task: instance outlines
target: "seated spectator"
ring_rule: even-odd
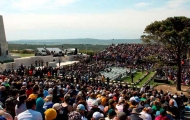
[[[174,106],[174,100],[172,98],[169,102],[169,105],[168,110],[169,114],[171,114],[175,119],[179,119],[180,117],[180,112],[176,106]]]
[[[119,112],[123,112],[123,105],[125,101],[121,96],[118,103],[116,106],[117,111]]]
[[[82,116],[79,112],[75,111],[71,112],[68,114],[68,120],[83,120],[81,119],[82,117]],[[65,120],[65,119],[64,118],[64,120]]]
[[[36,103],[35,99],[30,99],[30,98],[26,100],[26,104],[27,110],[19,114],[17,117],[18,120],[43,120],[42,116],[40,112],[35,111],[36,107]]]
[[[152,109],[154,114],[157,112],[155,111],[159,111],[161,107],[161,103],[160,102],[156,100],[153,104]]]
[[[140,114],[141,114],[140,117],[144,120],[152,120],[152,118],[150,114],[149,113],[149,109],[148,108],[144,108]]]
[[[6,100],[5,104],[6,110],[7,114],[8,112],[13,118],[16,114],[15,113],[15,107],[17,103],[18,105],[18,99],[17,101],[19,91],[17,89],[13,89],[11,92],[11,94],[12,96]]]
[[[92,117],[93,113],[98,112],[103,113],[103,111],[101,111],[98,107],[98,102],[97,101],[93,101],[91,110],[89,111],[87,115],[87,119],[90,120]]]
[[[91,120],[101,120],[99,119],[104,118],[104,114],[103,114],[99,112],[94,112],[92,116]]]
[[[44,99],[45,103],[43,104],[43,108],[46,110],[47,109],[52,108],[53,104],[52,100],[52,96],[49,95],[45,97],[47,98]]]
[[[56,116],[55,120],[59,120],[65,117],[64,116],[62,109],[61,110],[62,107],[60,103],[56,103],[51,107],[56,110],[57,114],[57,118]]]
[[[130,118],[128,118],[126,114],[123,112],[118,112],[115,118],[113,119],[116,120],[125,120],[129,119],[130,120]],[[133,120],[132,118],[131,120]],[[134,120],[136,120],[135,118]]]
[[[56,118],[57,114],[56,110],[52,108],[47,109],[44,113],[45,115],[45,120],[54,120]]]
[[[87,120],[86,115],[85,117],[85,112],[86,110],[84,105],[83,104],[79,104],[77,107],[76,111],[80,113],[82,117],[81,119],[83,120]]]
[[[17,106],[16,104],[15,109],[16,115],[18,115],[24,111],[27,110],[26,106],[26,102],[27,98],[26,95],[21,95],[23,96],[19,96],[19,100]]]
[[[104,106],[100,103],[102,103],[101,100],[101,98],[97,98],[98,105],[98,109],[99,107],[101,111],[104,111]]]
[[[138,109],[137,108],[133,108],[130,116],[130,120],[144,120],[138,116],[142,115],[140,114]]]
[[[155,120],[171,120],[165,115],[167,114],[165,109],[160,109],[160,115],[155,118]]]
[[[42,97],[38,97],[40,98],[37,98],[36,103],[36,111],[40,112],[43,118],[44,118],[44,114],[45,110],[43,107],[44,103],[44,101]],[[43,94],[39,94],[39,96],[42,95],[43,97]]]
[[[116,115],[116,113],[114,109],[110,109],[108,112],[108,114],[106,118],[104,119],[107,120],[112,120]]]
[[[33,88],[33,92],[34,93],[30,94],[28,98],[35,99],[35,101],[38,97],[39,87],[38,86],[34,86]]]
[[[9,113],[5,112],[5,111],[2,107],[1,105],[0,108],[0,120],[13,120],[13,118]]]

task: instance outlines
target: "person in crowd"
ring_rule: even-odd
[[[29,83],[26,88],[27,88],[26,91],[27,97],[31,96],[29,95],[33,93],[33,89],[32,91],[31,86]]]
[[[69,95],[65,95],[64,97],[64,101],[65,102],[61,103],[62,108],[61,109],[63,112],[64,120],[67,120],[68,118],[67,114],[68,115],[72,110],[73,112],[73,109],[71,105],[69,104],[70,100],[70,96]]]
[[[118,112],[116,116],[115,115],[114,120],[127,120],[127,119],[131,120],[131,119],[127,117],[127,115],[123,112]],[[132,118],[132,120],[133,120],[133,119]],[[135,119],[134,118],[134,120],[135,120]]]
[[[86,115],[85,117],[85,112],[86,110],[84,105],[83,104],[79,104],[76,109],[76,111],[80,113],[82,117],[81,119],[83,120],[87,120]]]
[[[93,101],[91,110],[88,112],[87,117],[88,120],[92,118],[93,114],[93,113],[98,112],[102,113],[104,112],[99,109],[101,108],[98,108],[98,102],[97,101]]]
[[[121,98],[120,96],[118,104],[117,103],[116,108],[118,112],[123,112],[123,106],[125,101],[122,96]]]
[[[13,120],[13,117],[2,108],[2,106],[0,106],[0,120]]]
[[[19,114],[17,117],[18,120],[43,120],[42,116],[40,112],[35,111],[36,107],[36,100],[34,99],[29,98],[26,100],[26,104],[27,110]]]
[[[180,112],[176,106],[174,106],[174,100],[172,98],[169,102],[168,112],[176,119],[179,119],[180,117]]]
[[[37,96],[40,98],[37,98],[36,103],[36,111],[40,112],[43,118],[45,118],[44,114],[45,110],[43,107],[44,104],[43,93],[42,93]]]
[[[87,101],[87,104],[89,108],[87,109],[90,111],[92,107],[92,104],[95,100],[96,102],[96,95],[93,93],[91,93],[90,96]]]
[[[101,118],[104,118],[104,114],[99,112],[94,112],[92,116],[91,120],[101,120]]]
[[[56,110],[57,114],[56,118],[55,119],[55,120],[59,120],[63,118],[64,116],[62,109],[61,110],[62,107],[60,103],[56,103],[51,107]]]
[[[20,97],[19,95],[19,100],[16,106],[15,107],[15,111],[17,117],[18,115],[28,109],[26,107],[26,102],[27,98],[26,95],[21,95]]]
[[[82,120],[82,116],[79,112],[75,111],[73,111],[69,113],[68,116],[68,120]]]
[[[48,109],[44,112],[45,116],[45,120],[53,120],[57,117],[57,113],[55,109],[51,108]]]
[[[109,105],[104,108],[104,113],[107,114],[107,112],[111,109],[112,109],[116,110],[115,105],[116,107],[116,103],[113,99],[109,99],[108,104]]]
[[[33,92],[34,93],[30,94],[28,98],[35,99],[35,101],[38,97],[39,88],[36,84],[33,88],[32,92],[33,90]]]
[[[7,94],[5,86],[0,86],[0,102],[3,104],[5,104],[5,102],[7,98],[8,95]]]
[[[17,101],[19,91],[17,89],[13,89],[11,92],[11,94],[12,96],[8,98],[5,102],[6,112],[9,113],[13,118],[16,114],[15,113],[15,107],[18,103],[18,99]]]
[[[167,114],[165,109],[160,109],[160,115],[155,118],[155,120],[171,120],[165,115]]]
[[[112,120],[116,115],[116,113],[114,109],[110,109],[108,112],[108,114],[106,118],[104,119],[107,120]]]
[[[52,107],[54,103],[52,101],[53,96],[49,95],[45,97],[47,98],[44,99],[45,103],[43,104],[43,108],[46,110],[47,109],[52,108]]]
[[[138,116],[142,115],[140,114],[138,109],[137,108],[133,108],[131,114],[129,118],[131,119],[129,120],[144,120]]]
[[[101,111],[104,111],[104,106],[100,103],[102,103],[101,98],[97,98],[98,105],[98,109],[99,107]]]
[[[143,112],[140,112],[140,117],[144,120],[152,120],[152,118],[150,114],[149,115],[150,109],[149,108],[145,108],[141,111]]]

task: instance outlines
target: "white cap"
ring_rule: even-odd
[[[94,112],[92,117],[96,120],[97,120],[104,117],[104,115],[102,113],[98,112]]]
[[[49,93],[53,92],[53,90],[54,89],[50,88],[48,90]]]
[[[92,103],[93,106],[98,106],[98,104],[97,100],[94,100]]]
[[[111,93],[107,96],[112,97],[113,97],[113,93],[112,95]]]

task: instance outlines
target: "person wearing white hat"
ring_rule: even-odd
[[[53,92],[53,88],[49,88],[48,91],[49,95],[51,95],[52,97]]]
[[[104,118],[104,114],[103,114],[99,112],[94,112],[92,116],[92,119],[90,120],[99,120],[100,118]]]
[[[51,107],[56,110],[57,114],[56,118],[55,119],[55,120],[59,120],[63,118],[64,116],[61,104],[60,103],[56,103]]]
[[[92,105],[92,109],[89,111],[87,115],[87,119],[90,120],[92,118],[93,114],[93,113],[98,112],[102,113],[104,112],[99,109],[101,108],[98,108],[98,102],[97,101],[93,101]]]

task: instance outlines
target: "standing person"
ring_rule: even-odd
[[[6,112],[5,111],[0,104],[0,120],[13,120],[12,116],[8,113]]]
[[[69,106],[70,96],[66,95],[64,98],[64,102],[60,105],[62,106],[61,110],[63,111],[64,117],[63,119],[66,120],[68,120],[68,112],[69,114],[72,110],[72,106],[70,104]]]
[[[130,120],[144,120],[138,116],[141,114],[139,114],[139,110],[137,108],[133,108],[130,116]]]
[[[86,110],[84,105],[83,104],[79,104],[77,107],[76,111],[80,113],[82,117],[80,118],[83,120],[87,120],[86,115],[85,117],[85,112]]]
[[[57,113],[55,109],[51,108],[49,109],[47,109],[44,114],[45,114],[45,120],[55,120],[56,116],[57,118]]]
[[[39,87],[38,86],[34,86],[33,89],[33,93],[31,94],[30,95],[28,98],[35,99],[35,101],[38,97]]]
[[[19,95],[19,100],[17,105],[15,107],[15,111],[17,116],[21,113],[25,111],[26,109],[27,111],[26,105],[26,101],[27,97],[24,95],[20,96]]]
[[[155,120],[171,120],[167,117],[166,113],[167,114],[166,110],[164,109],[160,109],[160,115],[155,118]]]
[[[107,80],[107,87],[109,87],[110,79],[108,76],[106,80]]]
[[[27,87],[26,93],[28,98],[29,97],[31,93],[32,95],[33,91],[34,90],[32,90],[30,85],[27,85],[26,89]]]
[[[27,110],[19,114],[17,117],[18,120],[43,120],[42,117],[41,113],[36,111],[35,112],[36,107],[36,103],[35,99],[30,99],[30,98],[26,100],[26,104]]]
[[[38,95],[42,97],[37,98],[36,103],[36,111],[40,112],[43,118],[45,118],[44,114],[45,110],[43,107],[44,103],[43,96],[43,94],[40,94]]]
[[[87,119],[90,120],[92,118],[93,114],[93,113],[98,112],[102,113],[103,115],[103,111],[100,110],[100,108],[98,108],[98,102],[97,101],[93,101],[91,110],[89,111],[87,115]]]
[[[6,112],[8,113],[13,117],[15,117],[15,107],[18,102],[18,99],[17,101],[19,91],[16,89],[14,89],[11,91],[11,95],[13,95],[5,101]]]
[[[46,97],[44,100],[46,102],[43,104],[43,108],[46,109],[52,108],[53,104],[52,100],[52,96],[49,95],[47,96]]]

